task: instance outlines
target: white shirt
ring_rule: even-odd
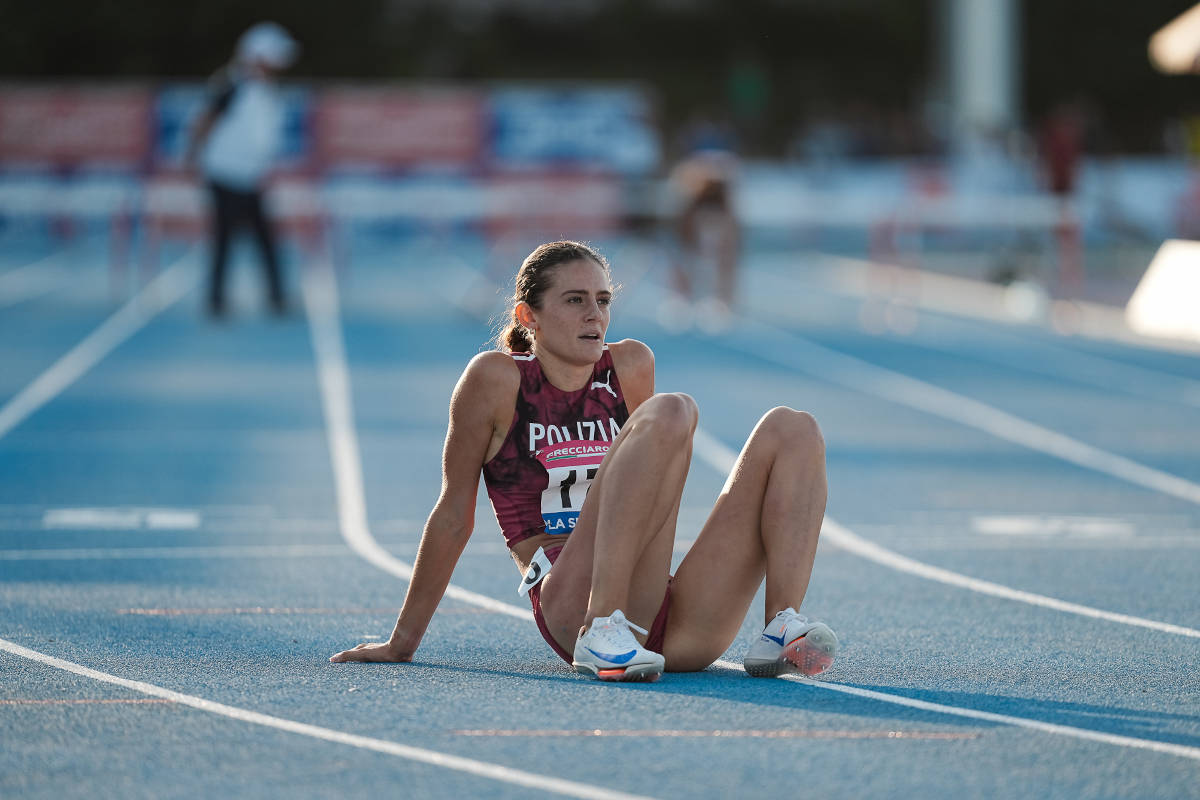
[[[274,84],[257,78],[234,78],[232,99],[219,115],[205,143],[200,163],[207,179],[229,188],[242,191],[256,191],[282,148],[284,109],[282,97]]]

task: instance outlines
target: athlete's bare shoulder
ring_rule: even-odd
[[[512,420],[520,384],[520,373],[511,355],[496,351],[487,351],[474,356],[464,370],[455,388],[450,407],[451,437],[461,431],[478,431],[481,438],[480,463],[484,463],[494,455],[502,443]]]
[[[519,374],[512,355],[508,353],[495,350],[489,350],[478,353],[468,363],[464,374],[469,373],[485,379],[504,379],[507,375],[519,380]]]
[[[609,344],[609,348],[612,353],[614,361],[618,369],[625,367],[633,370],[649,368],[653,369],[654,356],[650,347],[640,340],[632,339],[624,339]]]
[[[608,345],[613,358],[613,362],[625,396],[626,405],[630,413],[654,393],[654,355],[650,347],[637,339],[625,339]]]
[[[511,355],[500,351],[486,351],[475,355],[467,365],[459,381],[459,386],[456,394],[465,390],[473,392],[482,392],[496,399],[503,398],[510,394],[514,398],[520,384],[520,373]]]

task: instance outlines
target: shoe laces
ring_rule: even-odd
[[[806,624],[811,621],[804,615],[798,612],[793,608],[789,607],[777,613],[775,620],[781,621],[784,627],[792,623]]]
[[[644,635],[648,635],[648,631],[626,619],[622,611],[618,609],[607,617],[599,617],[594,619],[588,633],[594,632],[611,640],[626,645],[639,646],[631,631],[636,631]]]

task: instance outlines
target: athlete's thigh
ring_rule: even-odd
[[[702,530],[675,574],[664,650],[669,670],[702,669],[722,654],[734,640],[765,575],[766,561],[760,528],[764,495],[771,468],[771,458],[763,439],[752,438],[742,452]]]
[[[566,636],[573,643],[586,614],[590,595],[600,501],[606,488],[607,459],[602,464],[566,544],[555,562],[550,574],[543,581],[541,596],[543,615],[551,631],[560,642]],[[628,608],[622,609],[628,619],[647,628],[657,615],[666,591],[678,514],[678,499],[674,511],[647,545],[631,577]],[[619,445],[620,437],[613,448]]]
[[[586,616],[590,595],[594,536],[582,538],[578,529],[570,538],[542,585],[541,602],[543,617],[554,638],[566,649],[570,651]],[[648,629],[659,612],[666,592],[677,511],[651,543],[631,578],[628,608],[622,609],[628,619]],[[584,544],[589,537],[590,543]]]
[[[634,480],[639,488],[646,488],[647,482],[657,481],[654,507],[669,511],[648,538],[643,531],[604,530],[602,552],[608,547],[620,548],[625,541],[619,538],[631,532],[641,555],[632,569],[626,607],[621,609],[629,619],[647,628],[656,617],[666,591],[679,504],[687,474],[686,465],[690,458],[690,437],[685,443],[677,439],[694,431],[694,404],[690,399],[672,395],[657,395],[644,402],[630,417],[602,461],[567,542],[541,591],[544,618],[557,640],[567,635],[572,642],[586,613],[592,584],[601,509],[618,509],[626,499],[615,495]],[[678,454],[685,468],[658,475],[643,467],[639,458],[623,458],[629,448],[649,447]],[[681,401],[691,408],[691,423],[684,431],[678,427]],[[614,469],[638,471],[634,475],[612,473]]]

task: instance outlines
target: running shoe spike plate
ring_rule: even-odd
[[[776,677],[782,674],[798,673],[812,677],[825,671],[833,664],[838,648],[838,640],[833,631],[823,623],[811,621],[791,608],[778,613],[767,625],[758,640],[753,643],[744,660],[745,671],[753,677]]]

